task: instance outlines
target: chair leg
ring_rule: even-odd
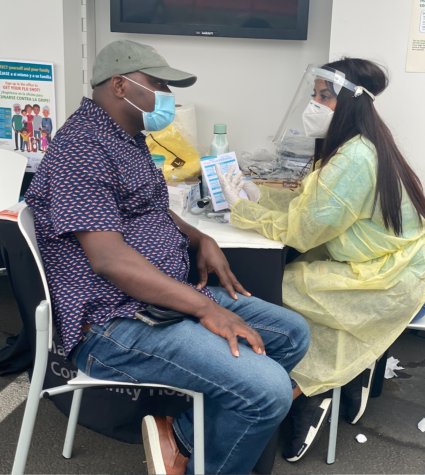
[[[36,418],[38,412],[39,404],[47,366],[48,356],[48,306],[45,300],[38,305],[35,316],[36,322],[36,345],[37,349],[35,359],[32,377],[20,432],[12,470],[12,475],[20,475],[24,473]]]
[[[341,390],[341,386],[333,390],[332,403],[331,418],[329,438],[327,460],[327,464],[332,464],[335,462],[336,446],[338,425]]]
[[[36,366],[35,365],[30,387],[20,432],[12,470],[12,475],[20,475],[24,473],[31,441],[40,400],[40,395],[44,381],[45,371],[37,371]]]
[[[373,376],[372,385],[370,391],[370,397],[378,397],[381,395],[383,386],[387,359],[389,350],[386,350],[384,354],[378,359],[376,363],[375,372]]]
[[[78,421],[79,414],[82,396],[84,389],[76,389],[73,393],[72,403],[71,405],[66,434],[62,453],[63,457],[67,459],[71,458],[76,428]]]
[[[204,402],[202,393],[198,393],[193,396],[194,414],[194,470],[195,474],[200,475],[205,475],[204,446]]]

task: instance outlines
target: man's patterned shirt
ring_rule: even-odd
[[[121,233],[126,243],[163,272],[179,281],[186,282],[189,270],[188,237],[179,230],[168,212],[168,192],[162,172],[155,167],[142,133],[132,138],[101,108],[90,99],[84,98],[78,110],[67,120],[50,145],[25,196],[27,204],[33,209],[37,238],[44,264],[52,300],[55,324],[67,355],[82,337],[81,327],[83,323],[103,323],[115,317],[134,318],[135,311],[144,308],[144,303],[136,300],[119,289],[114,284],[94,273],[87,258],[74,233],[78,231],[112,231]],[[212,298],[207,288],[201,291]]]

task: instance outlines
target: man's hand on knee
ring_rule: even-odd
[[[228,342],[232,355],[236,357],[240,356],[237,338],[240,337],[245,338],[254,351],[259,354],[265,354],[265,348],[261,336],[253,329],[249,326],[238,316],[232,312],[220,306],[215,306],[217,310],[213,313],[209,313],[205,316],[199,318],[201,324],[214,333],[225,338]]]

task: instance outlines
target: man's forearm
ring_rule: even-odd
[[[169,210],[170,215],[173,219],[176,224],[180,229],[183,232],[189,237],[191,247],[197,248],[201,239],[207,238],[211,239],[205,234],[186,222],[175,213],[173,211]]]
[[[76,235],[86,254],[95,273],[116,285],[122,291],[138,300],[153,304],[162,306],[199,317],[210,311],[215,304],[210,299],[189,286],[170,277],[151,264],[146,258],[126,244],[119,233],[97,232],[77,232]]]

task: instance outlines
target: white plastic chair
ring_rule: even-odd
[[[327,464],[333,464],[335,461],[336,450],[337,434],[339,415],[341,391],[341,387],[333,388],[332,401],[331,418],[330,427],[328,447],[327,460]],[[406,329],[417,330],[425,331],[425,305],[407,326]]]
[[[18,202],[19,198],[19,195],[27,163],[27,159],[24,155],[8,150],[0,149],[0,211],[1,211]],[[6,274],[6,270],[0,264],[0,276]]]
[[[36,353],[32,379],[27,400],[12,471],[13,475],[19,475],[24,473],[40,399],[72,391],[73,396],[62,455],[67,459],[71,458],[74,438],[83,390],[88,387],[138,386],[158,387],[175,390],[193,397],[194,417],[194,468],[196,474],[204,474],[204,421],[203,394],[185,389],[164,385],[145,383],[141,384],[125,383],[115,381],[94,379],[79,371],[76,377],[70,380],[64,385],[43,390],[43,384],[45,376],[48,358],[48,353],[52,347],[52,312],[49,292],[42,262],[35,235],[32,211],[27,206],[21,210],[18,219],[19,228],[27,242],[36,262],[43,284],[46,299],[40,302],[35,312],[36,324]]]
[[[12,205],[18,202],[21,187],[27,163],[27,159],[24,155],[8,150],[0,149],[0,210],[3,210]]]

